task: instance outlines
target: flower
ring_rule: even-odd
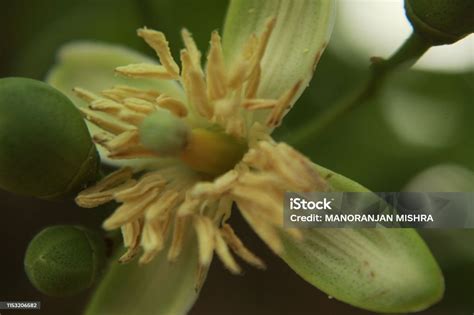
[[[242,215],[275,253],[282,254],[283,246],[277,230],[283,226],[283,200],[285,191],[327,190],[328,186],[307,158],[284,143],[275,143],[270,136],[270,131],[281,123],[283,116],[291,106],[302,83],[301,79],[277,99],[259,98],[258,89],[264,69],[262,62],[277,18],[269,18],[261,34],[252,34],[234,64],[227,66],[224,61],[220,37],[217,32],[213,32],[205,70],[201,68],[201,54],[188,31],[184,29],[182,35],[186,48],[181,51],[181,70],[172,57],[164,33],[140,28],[137,33],[156,51],[162,65],[134,64],[116,68],[119,74],[134,78],[148,78],[176,80],[182,84],[187,97],[185,102],[155,90],[146,90],[122,86],[102,91],[101,97],[78,87],[74,92],[89,104],[89,108],[80,108],[86,118],[102,130],[93,136],[96,142],[107,149],[109,159],[131,159],[150,158],[160,164],[144,167],[143,174],[136,180],[133,174],[143,169],[122,168],[79,194],[75,200],[79,206],[91,208],[114,200],[122,205],[104,222],[104,228],[110,230],[121,228],[127,252],[120,258],[121,263],[131,261],[141,246],[143,253],[139,263],[148,263],[163,249],[173,226],[172,243],[168,251],[168,260],[177,260],[189,229],[194,228],[198,237],[200,269],[208,268],[214,251],[231,272],[239,273],[241,269],[232,256],[229,249],[252,265],[263,268],[263,262],[242,243],[227,221],[232,212],[232,206],[235,202]],[[254,112],[259,110],[266,111],[262,125]],[[295,236],[299,236],[298,230],[287,230]]]
[[[126,263],[139,253],[141,266],[131,263],[111,267],[88,308],[88,314],[184,314],[194,302],[215,252],[233,274],[241,271],[235,255],[252,265],[263,269],[265,263],[242,242],[227,221],[233,211],[239,211],[264,242],[303,278],[333,296],[351,304],[376,311],[404,312],[422,309],[438,300],[443,289],[439,267],[415,231],[317,230],[306,231],[282,228],[282,204],[284,191],[306,191],[340,189],[367,191],[362,186],[314,164],[306,157],[287,144],[275,142],[270,135],[306,87],[327,43],[332,24],[334,2],[325,0],[279,1],[241,1],[231,1],[222,40],[217,32],[212,33],[206,66],[201,68],[201,54],[188,31],[181,31],[185,47],[180,53],[181,65],[174,61],[164,34],[147,28],[139,29],[138,33],[157,53],[160,64],[123,48],[87,43],[71,44],[61,50],[59,63],[51,72],[47,80],[74,99],[88,121],[95,141],[102,147],[102,159],[122,167],[78,195],[75,201],[83,207],[93,207],[114,200],[120,205],[104,223],[106,229],[121,229],[127,251],[118,259]],[[111,78],[109,71],[112,65],[119,77]],[[393,272],[382,276],[387,269]],[[75,96],[69,92],[74,87]]]

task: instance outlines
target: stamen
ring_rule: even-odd
[[[117,85],[111,89],[103,90],[102,95],[118,102],[122,102],[125,98],[134,98],[144,100],[149,102],[153,102],[161,94],[154,90],[147,90],[121,85]]]
[[[192,62],[196,65],[200,65],[201,61],[201,53],[197,47],[197,46],[192,36],[192,35],[187,29],[183,28],[181,32],[181,35],[187,51],[189,52]]]
[[[129,180],[124,183],[113,188],[104,191],[96,192],[84,193],[84,191],[77,196],[75,200],[78,205],[84,208],[93,208],[104,204],[114,200],[114,194],[135,185],[136,181],[134,180]]]
[[[186,117],[188,113],[187,109],[185,104],[184,104],[180,101],[174,98],[163,94],[164,95],[162,95],[156,99],[156,103],[162,108],[167,109],[177,116],[178,117]]]
[[[136,127],[113,118],[109,116],[103,116],[96,112],[87,108],[79,107],[79,111],[81,111],[86,119],[100,128],[104,130],[112,133],[117,135],[126,131],[136,130]]]
[[[179,78],[172,73],[168,72],[168,69],[163,66],[159,65],[155,65],[143,63],[139,64],[132,64],[125,66],[118,67],[114,70],[118,73],[125,76],[133,78],[147,78],[169,80],[175,80]]]
[[[257,48],[258,44],[258,39],[256,35],[252,34],[249,39],[244,45],[242,52],[238,59],[235,63],[230,74],[228,84],[229,88],[236,90],[242,87],[243,83],[247,80],[251,72],[252,60]]]
[[[272,17],[267,20],[265,24],[265,28],[262,34],[260,35],[259,40],[258,48],[257,48],[255,64],[258,65],[261,61],[267,48],[268,42],[273,31],[277,21],[275,17]]]
[[[252,98],[256,97],[256,96],[260,82],[262,69],[261,71],[261,65],[257,65],[253,71],[248,81],[245,92],[245,97],[248,98]]]
[[[113,140],[114,138],[114,136],[104,131],[100,131],[94,134],[93,134],[92,138],[95,143],[101,145],[105,145],[109,141]]]
[[[278,100],[268,99],[247,99],[242,103],[242,107],[248,110],[252,110],[269,109],[273,108],[278,104]]]
[[[137,31],[138,35],[144,39],[147,43],[150,46],[154,49],[160,59],[160,63],[164,66],[169,74],[175,79],[179,79],[179,67],[174,60],[172,56],[169,48],[169,44],[164,34],[156,31],[144,28]]]
[[[200,199],[196,199],[192,198],[187,195],[184,202],[181,204],[177,211],[177,216],[179,217],[183,217],[194,213],[198,208],[202,202]]]
[[[214,228],[212,221],[208,218],[204,216],[198,215],[194,215],[194,225],[196,232],[198,240],[199,254],[199,259],[200,265],[204,266],[208,266],[211,262],[213,251],[215,247]]]
[[[112,159],[130,159],[143,158],[147,158],[160,157],[157,153],[153,151],[148,149],[141,145],[137,145],[135,146],[125,147],[110,153],[108,157]]]
[[[239,274],[241,273],[241,269],[239,265],[238,265],[230,252],[228,247],[221,234],[217,232],[215,234],[214,232],[215,240],[215,250],[217,254],[223,263],[226,268],[232,273],[235,274]]]
[[[242,87],[243,83],[244,83],[248,76],[248,70],[250,66],[250,61],[248,60],[242,60],[238,62],[237,62],[233,69],[229,78],[228,85],[229,89],[236,90]]]
[[[136,126],[139,126],[143,121],[146,117],[146,115],[128,110],[125,109],[120,111],[117,115],[118,118],[123,121],[127,123],[129,123]]]
[[[258,209],[258,216],[274,225],[279,226],[283,226],[283,216],[281,212],[281,206],[283,202],[283,196],[277,196],[269,191],[268,186],[272,183],[266,183],[268,187],[262,186],[258,187],[247,187],[240,184],[232,189],[232,194],[237,203],[244,201],[245,202],[251,203],[253,208]]]
[[[239,90],[232,91],[228,97],[216,101],[214,115],[212,121],[220,125],[224,128],[226,133],[238,139],[242,138],[246,138],[247,132],[246,116],[244,114],[241,109],[242,101],[242,88],[237,89]]]
[[[101,99],[93,101],[89,107],[90,109],[106,113],[113,117],[117,118],[125,123],[129,123],[133,125],[137,125],[141,123],[142,120],[146,117],[145,115],[128,109],[122,104],[111,100],[105,99]]]
[[[90,106],[89,107],[90,109],[100,111],[111,114],[115,114],[119,112],[124,109],[123,105],[114,101],[107,99],[97,99],[90,102]]]
[[[123,238],[124,247],[128,250],[119,258],[119,263],[124,263],[128,262],[133,259],[136,255],[138,251],[142,229],[142,224],[140,219],[126,224],[121,227]]]
[[[203,182],[196,184],[190,192],[191,196],[195,198],[217,197],[223,194],[231,189],[233,185],[238,179],[238,174],[235,170],[231,170],[223,175],[212,182]]]
[[[208,59],[206,71],[207,77],[207,93],[210,100],[216,100],[224,97],[227,93],[227,80],[225,67],[221,44],[221,39],[218,33],[215,31],[211,34],[210,50],[208,55]]]
[[[115,229],[128,222],[138,219],[144,212],[149,205],[154,201],[158,194],[159,189],[155,188],[150,191],[144,195],[140,197],[123,204],[118,208],[115,211],[111,216],[104,221],[103,225],[104,229],[109,230]]]
[[[167,182],[163,177],[159,171],[147,174],[142,177],[136,185],[128,189],[122,191],[114,195],[117,201],[122,202],[126,202],[130,200],[135,199],[142,196],[149,191],[154,188],[160,188],[164,187]]]
[[[265,29],[259,38],[258,45],[254,58],[252,69],[250,76],[248,85],[246,91],[246,98],[254,98],[256,95],[260,81],[261,73],[261,63],[268,44],[269,39],[272,33],[276,23],[276,18],[273,17],[267,20],[265,25]]]
[[[172,243],[168,252],[168,256],[167,257],[169,261],[175,261],[179,256],[182,250],[186,232],[189,226],[189,217],[180,217],[178,216],[175,220]]]
[[[161,215],[165,212],[168,211],[176,206],[180,200],[180,195],[177,191],[171,190],[166,190],[147,210],[145,217],[148,220],[152,220]]]
[[[77,87],[73,88],[73,90],[76,96],[77,96],[88,103],[91,103],[92,101],[100,99],[97,95],[85,89]]]
[[[265,142],[261,142],[259,146],[263,153],[264,151],[271,164],[272,168],[280,178],[287,180],[290,185],[297,191],[310,191],[316,189],[324,192],[328,187],[326,183],[319,175],[314,168],[311,161],[286,144],[280,143],[275,146]]]
[[[132,169],[127,167],[118,170],[110,174],[99,181],[93,186],[86,189],[79,193],[75,200],[78,205],[85,208],[94,207],[98,205],[92,205],[93,203],[88,200],[88,196],[93,195],[97,193],[106,191],[110,189],[114,190],[113,189],[121,185],[130,180],[133,175]]]
[[[266,267],[265,263],[248,249],[245,246],[235,233],[231,226],[227,224],[224,224],[220,231],[224,239],[234,252],[236,254],[249,264],[261,269],[265,269]]]
[[[278,101],[277,105],[273,109],[268,117],[266,124],[269,127],[276,127],[280,125],[283,117],[289,109],[292,101],[296,95],[299,90],[302,81],[299,81],[288,91],[284,94],[282,96]]]
[[[164,235],[166,231],[164,229],[163,222],[155,219],[156,220],[146,220],[145,224],[143,229],[141,242],[144,252],[139,261],[140,264],[147,264],[163,249],[164,245]]]
[[[133,97],[128,97],[130,98],[126,98],[122,101],[125,107],[129,109],[146,115],[152,113],[155,109],[154,104],[151,102],[147,100],[142,99]]]
[[[283,251],[283,244],[281,243],[281,239],[275,227],[259,217],[255,215],[256,210],[253,208],[253,204],[250,202],[246,202],[240,201],[238,203],[240,211],[243,216],[246,220],[252,227],[255,231],[266,243],[277,255],[281,255]]]
[[[190,54],[185,50],[181,50],[181,59],[183,66],[183,83],[184,83],[189,102],[194,106],[199,114],[204,117],[210,119],[213,113],[213,109],[211,105],[208,100],[206,92],[206,84],[202,75],[202,72],[197,69],[192,62]]]
[[[214,221],[217,225],[221,225],[223,224],[230,218],[231,214],[233,201],[229,196],[223,195],[219,197],[219,199],[216,213],[214,217]]]

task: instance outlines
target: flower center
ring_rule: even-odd
[[[227,134],[223,131],[217,129],[213,130],[209,128],[196,128],[192,129],[187,125],[185,121],[165,110],[161,110],[153,113],[146,117],[139,126],[139,134],[141,144],[150,150],[154,151],[160,156],[173,156],[178,157],[186,164],[195,171],[211,177],[219,176],[233,168],[241,159],[248,148],[244,140],[239,140],[235,137]]]
[[[221,175],[233,168],[242,158],[247,149],[246,143],[235,138],[223,132],[215,131],[199,128],[191,131],[189,135],[187,144],[180,155],[181,159],[194,170],[215,177]]]

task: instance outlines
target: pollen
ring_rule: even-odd
[[[112,201],[120,205],[102,225],[107,230],[121,229],[126,252],[120,258],[120,262],[129,262],[139,254],[139,263],[146,264],[166,248],[168,260],[173,261],[179,258],[189,234],[195,235],[201,270],[208,267],[215,253],[230,272],[238,274],[242,271],[235,257],[259,268],[265,268],[264,262],[245,246],[227,221],[231,217],[234,203],[244,218],[275,253],[280,254],[285,250],[279,232],[284,230],[282,208],[285,191],[300,191],[327,190],[328,186],[315,170],[309,160],[286,144],[274,142],[268,132],[280,125],[302,85],[300,80],[276,99],[263,98],[259,95],[262,73],[262,62],[276,24],[276,18],[269,18],[261,32],[250,36],[233,62],[229,64],[224,57],[220,34],[212,32],[205,67],[201,63],[202,55],[188,30],[183,29],[181,33],[185,48],[180,51],[180,66],[174,59],[164,34],[147,28],[139,29],[138,34],[157,54],[160,64],[133,64],[115,68],[118,75],[138,80],[142,78],[174,81],[182,87],[183,95],[172,95],[160,90],[143,89],[121,85],[96,93],[77,87],[73,92],[89,105],[80,109],[86,120],[97,127],[93,137],[94,141],[105,149],[110,159],[131,160],[140,167],[126,167],[113,172],[91,187],[81,192],[75,200],[79,206],[90,208]],[[256,121],[253,114],[259,110],[266,118],[262,121]],[[293,237],[302,238],[298,230],[284,229]]]

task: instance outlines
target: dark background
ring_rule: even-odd
[[[396,191],[402,189],[415,175],[431,166],[442,164],[455,164],[469,171],[474,170],[474,118],[473,72],[467,70],[462,73],[444,73],[409,71],[393,75],[379,97],[348,114],[318,137],[299,148],[316,162],[353,179],[376,191]],[[144,25],[166,32],[175,54],[180,48],[179,30],[184,26],[193,31],[199,46],[205,50],[210,32],[222,25],[227,1],[153,0],[99,0],[91,1],[67,0],[26,0],[10,1],[0,0],[0,77],[21,76],[42,79],[53,62],[55,53],[62,44],[78,39],[93,39],[121,44],[151,54],[140,39],[135,36],[135,29]],[[245,266],[244,276],[231,276],[216,258],[192,315],[235,314],[372,314],[336,301],[302,280],[278,258],[274,256],[235,212],[231,222],[242,238],[266,261],[268,269],[264,272]],[[80,314],[90,292],[74,298],[58,299],[45,297],[31,287],[23,271],[23,254],[30,239],[45,226],[64,223],[81,224],[97,228],[106,213],[76,207],[71,203],[53,203],[15,196],[0,191],[0,238],[2,242],[0,266],[0,300],[38,300],[42,302],[42,310],[16,313],[51,314]],[[391,90],[443,102],[447,109],[455,109],[463,114],[453,139],[449,144],[441,147],[418,146],[401,141],[386,122],[382,112]],[[422,233],[444,270],[447,283],[447,291],[444,301],[423,314],[463,314],[474,313],[474,230],[459,231],[434,231]],[[291,135],[294,128],[317,115],[361,82],[367,74],[366,64],[356,65],[334,53],[336,48],[331,47],[323,56],[312,84],[276,134],[277,138],[284,139]],[[0,311],[2,315],[15,313],[11,311]],[[418,128],[425,128],[422,119]]]

